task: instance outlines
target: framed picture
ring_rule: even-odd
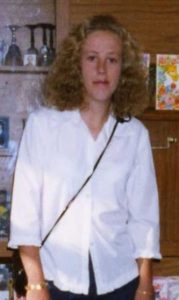
[[[37,64],[37,55],[35,54],[25,54],[24,57],[24,61],[23,62],[24,66],[36,66]]]
[[[0,116],[0,149],[3,148],[8,148],[9,136],[9,119],[8,117],[4,117]]]
[[[10,200],[9,193],[5,190],[0,190],[0,239],[8,238],[9,234],[9,226],[10,208]]]
[[[163,54],[158,54],[157,57],[157,64],[156,91],[156,109],[161,110],[179,110],[179,55]]]

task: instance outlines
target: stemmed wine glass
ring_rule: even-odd
[[[30,47],[29,47],[24,55],[24,65],[31,65],[35,66],[37,65],[38,51],[36,47],[35,49],[35,40],[34,33],[35,29],[37,26],[38,25],[29,24],[28,25],[24,25],[30,30]]]
[[[55,28],[56,27],[52,24],[50,24],[49,23],[48,28],[50,32],[49,45],[49,58],[50,64],[54,61],[55,55],[55,50],[53,42],[54,42],[53,37],[53,31]]]
[[[47,29],[49,24],[45,23],[42,23],[37,25],[42,28],[43,32],[42,39],[42,46],[39,51],[39,65],[42,66],[48,66],[50,64],[49,55],[49,48],[47,44]]]
[[[16,43],[16,31],[21,27],[17,25],[10,25],[7,27],[11,30],[12,36],[11,44],[8,49],[7,53],[5,57],[5,65],[17,66],[18,64],[19,66],[23,65],[23,62],[21,52],[19,47]]]

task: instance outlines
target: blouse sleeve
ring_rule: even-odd
[[[148,132],[144,127],[140,133],[138,142],[137,147],[134,165],[128,183],[127,187],[128,197],[128,208],[129,214],[128,227],[129,233],[132,239],[134,248],[134,258],[153,258],[160,259],[161,257],[159,247],[159,218],[158,195],[157,185],[150,142],[149,139]]]
[[[42,171],[43,167],[42,162],[43,158],[43,154],[42,134],[40,128],[40,124],[37,113],[32,113],[27,122],[20,145],[15,171],[12,198],[12,204],[10,222],[10,234],[9,247],[15,248],[19,245],[35,245],[39,246],[41,241],[40,226],[41,213],[40,210],[40,199],[42,183]]]

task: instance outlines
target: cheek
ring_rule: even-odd
[[[84,85],[89,85],[92,80],[93,76],[93,69],[89,66],[85,64],[84,66],[83,64],[81,70],[82,74],[81,72],[82,76],[82,80]]]
[[[87,87],[89,85],[90,79],[89,74],[84,72],[82,74],[82,80],[84,87]]]
[[[87,77],[88,79],[89,73],[89,67],[87,66],[88,65],[82,62],[81,65],[81,70],[82,78],[84,81]]]
[[[120,79],[121,74],[121,70],[119,68],[117,71],[116,69],[112,75],[113,79],[113,84],[114,88],[117,87]]]

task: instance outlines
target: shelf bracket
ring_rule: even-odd
[[[176,137],[173,137],[169,136],[168,138],[167,136],[166,145],[162,146],[152,146],[152,149],[157,150],[157,149],[160,150],[166,150],[170,148],[172,146],[170,145],[178,142],[176,141],[178,141]]]

